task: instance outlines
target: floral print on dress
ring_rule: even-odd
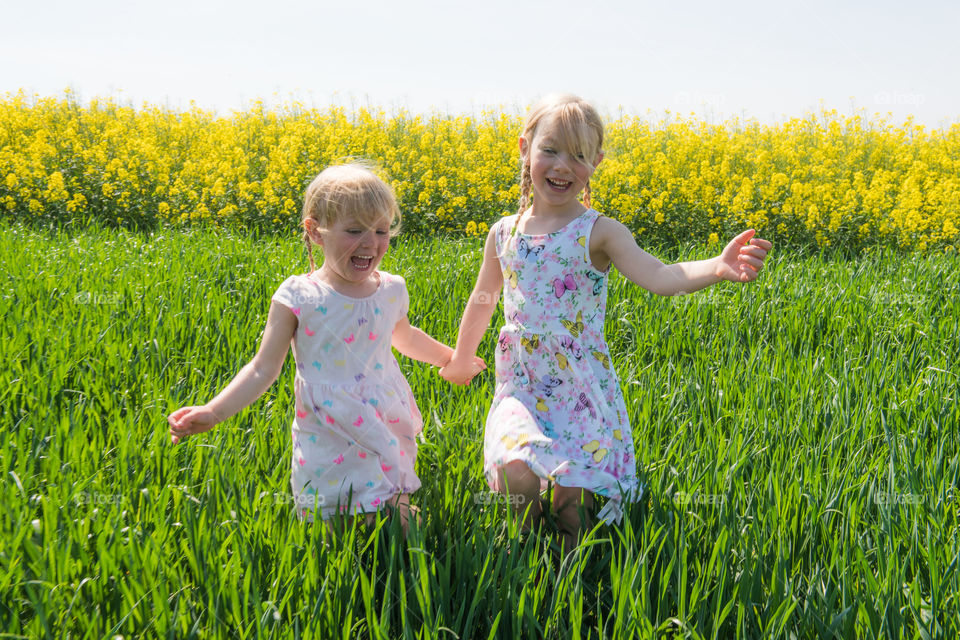
[[[638,486],[633,441],[623,398],[603,334],[606,300],[607,273],[594,269],[588,251],[591,231],[600,214],[591,209],[552,234],[526,235],[515,231],[517,215],[501,218],[492,229],[503,274],[505,326],[501,328],[496,349],[496,390],[486,423],[484,439],[485,474],[492,489],[499,490],[499,468],[515,460],[523,461],[540,477],[543,490],[550,481],[567,487],[579,487],[609,498],[598,517],[607,522],[617,521],[622,517],[621,501],[635,495]]]
[[[422,417],[391,349],[392,332],[398,321],[408,313],[409,300],[404,278],[381,271],[378,291],[363,299],[344,296],[325,283],[307,275],[291,276],[282,283],[272,298],[296,314],[298,325],[292,344],[296,364],[291,483],[297,516],[312,522],[315,512],[327,519],[338,511],[353,513],[374,512],[397,493],[410,493],[422,486],[414,471],[417,450],[416,437],[422,429]]]

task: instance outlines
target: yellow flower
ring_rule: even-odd
[[[942,232],[943,236],[948,239],[952,239],[957,236],[958,232],[957,228],[954,224],[952,220],[947,220],[943,223]]]
[[[161,222],[198,221],[292,230],[306,185],[325,165],[363,157],[382,168],[404,214],[404,228],[424,235],[461,230],[469,235],[487,234],[490,212],[516,213],[520,192],[516,139],[523,116],[486,111],[478,116],[390,113],[378,108],[307,108],[297,102],[273,108],[254,102],[246,111],[223,117],[195,108],[182,112],[149,105],[137,110],[101,98],[83,106],[74,94],[38,99],[21,92],[0,98],[0,128],[8,137],[0,153],[0,209],[22,216],[78,217],[94,211],[105,220],[124,222],[146,214]],[[929,131],[910,122],[901,125],[823,110],[768,126],[735,119],[715,125],[673,113],[658,122],[627,115],[605,123],[606,158],[591,178],[591,204],[652,243],[707,236],[714,245],[712,230],[748,225],[777,231],[778,240],[818,246],[854,246],[877,242],[907,248],[947,249],[960,247],[959,127]]]

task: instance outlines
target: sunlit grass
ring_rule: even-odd
[[[960,259],[948,256],[878,254],[853,261],[774,254],[759,283],[746,287],[723,285],[683,298],[657,299],[615,277],[610,288],[607,334],[630,413],[646,495],[620,527],[595,529],[577,553],[560,563],[540,537],[518,540],[504,504],[487,492],[482,477],[482,425],[492,394],[492,371],[466,389],[450,387],[427,365],[400,360],[427,422],[416,468],[424,484],[413,500],[423,509],[423,525],[404,542],[387,522],[379,533],[351,532],[343,540],[323,541],[320,527],[303,526],[290,515],[289,481],[292,357],[277,383],[258,403],[214,431],[170,447],[164,416],[178,406],[210,399],[256,351],[270,295],[288,273],[306,271],[306,257],[298,242],[205,232],[164,232],[152,236],[90,230],[68,237],[8,226],[0,234],[3,333],[0,341],[3,478],[0,509],[0,630],[13,636],[334,637],[633,637],[663,633],[694,637],[954,637],[960,633],[958,404]],[[480,241],[399,238],[383,266],[406,277],[411,294],[411,321],[451,344],[480,259]],[[479,354],[492,362],[495,331],[490,331]],[[661,258],[701,257],[705,250],[689,247]]]

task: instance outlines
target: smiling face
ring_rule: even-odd
[[[602,158],[596,143],[590,144],[589,130],[576,136],[570,135],[569,126],[564,125],[557,116],[547,116],[540,121],[531,140],[521,136],[520,143],[522,159],[529,164],[534,196],[533,206],[535,214],[545,213],[560,216],[576,215],[584,211],[584,206],[577,200],[578,195],[584,188]]]
[[[304,236],[313,268],[313,245],[321,245],[325,259],[320,268],[313,272],[313,277],[328,283],[343,294],[354,297],[364,297],[374,292],[380,283],[375,271],[389,247],[389,238],[397,231],[401,215],[393,192],[387,184],[364,165],[350,164],[329,166],[311,182],[305,193],[303,213]]]
[[[390,230],[390,220],[384,216],[370,228],[355,216],[344,216],[337,220],[327,229],[322,230],[313,225],[309,231],[311,239],[323,248],[324,257],[323,264],[313,275],[329,284],[342,293],[355,297],[362,297],[372,294],[379,285],[379,278],[376,274],[376,270],[389,248]]]

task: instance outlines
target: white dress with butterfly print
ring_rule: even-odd
[[[308,275],[292,276],[283,282],[272,299],[292,310],[299,322],[292,344],[296,364],[295,387],[295,415],[292,426],[292,488],[297,514],[310,521],[317,510],[325,519],[337,512],[374,512],[395,494],[414,492],[421,484],[415,473],[416,437],[422,427],[422,417],[391,349],[392,332],[398,321],[408,313],[409,297],[402,277],[379,271],[380,283],[376,292],[366,298],[350,298]]]
[[[620,520],[622,500],[636,494],[637,480],[633,441],[623,398],[603,334],[606,299],[607,273],[594,269],[588,253],[590,234],[600,214],[590,209],[555,233],[529,236],[515,231],[516,215],[503,218],[493,225],[503,275],[505,326],[500,330],[496,356],[496,391],[486,423],[484,442],[485,472],[492,489],[500,490],[498,468],[519,459],[541,478],[543,490],[550,481],[563,486],[582,488],[609,498],[598,516],[608,522]]]

